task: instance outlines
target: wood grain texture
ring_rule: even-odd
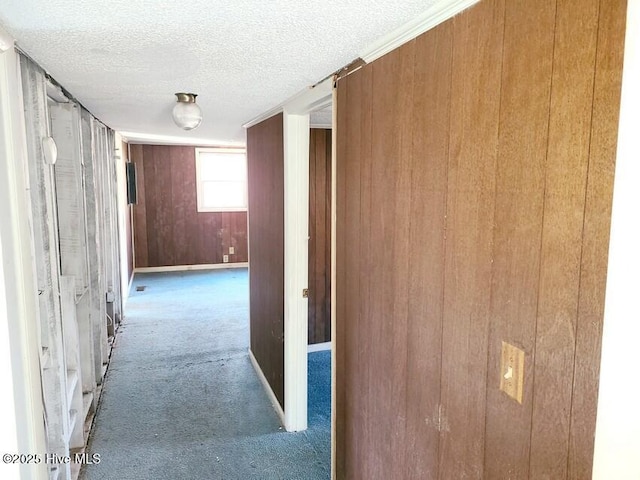
[[[151,166],[154,180],[151,184],[151,191],[155,192],[154,200],[156,211],[156,215],[150,219],[153,230],[154,240],[152,244],[155,248],[150,251],[150,258],[154,258],[156,266],[165,263],[169,265],[175,265],[175,246],[173,238],[174,213],[172,206],[173,187],[171,173],[171,155],[163,155],[165,146],[150,146],[151,153],[147,158],[147,164]],[[152,179],[146,176],[147,183]]]
[[[186,205],[188,201],[186,197],[191,197],[195,189],[195,182],[186,183],[184,165],[191,162],[185,156],[190,153],[188,149],[180,149],[168,159],[168,170],[171,180],[171,191],[169,192],[171,203],[171,211],[173,220],[169,234],[171,237],[174,257],[173,261],[176,265],[176,259],[181,258],[187,259],[189,250],[189,246],[187,226],[187,216]],[[179,188],[180,184],[184,187]]]
[[[247,135],[249,225],[250,273],[250,342],[252,351],[280,404],[284,408],[284,189],[284,166],[283,115],[279,114],[248,129]]]
[[[576,328],[576,344],[571,415],[567,479],[578,480],[590,477],[592,472],[597,399],[604,306],[613,184],[620,100],[622,55],[624,50],[624,39],[627,1],[601,0],[600,7],[590,145],[580,273],[580,289]]]
[[[337,405],[338,418],[347,418],[347,422],[338,421],[336,428],[337,446],[344,454],[337,457],[337,478],[376,478],[372,460],[378,453],[370,450],[371,432],[375,431],[377,419],[370,414],[377,400],[370,387],[374,374],[369,366],[371,349],[368,342],[359,342],[355,340],[359,334],[374,325],[371,316],[369,289],[370,277],[365,272],[369,272],[372,264],[370,238],[372,187],[371,171],[372,133],[372,67],[366,66],[347,78],[338,90],[338,131],[342,132],[337,145],[338,185],[337,211],[343,211],[349,215],[337,217],[338,255],[347,261],[338,270],[336,293],[338,306],[336,322],[337,368],[347,373],[348,377],[338,377],[337,382],[340,387]],[[360,225],[359,229],[346,229],[346,225]]]
[[[395,398],[406,398],[409,380],[406,375],[407,365],[407,352],[409,291],[406,285],[411,262],[410,240],[411,214],[411,165],[413,152],[412,107],[414,92],[415,42],[411,42],[386,57],[390,65],[383,68],[396,70],[395,78],[390,81],[401,83],[404,88],[390,96],[391,104],[385,108],[389,113],[390,127],[384,127],[385,143],[390,147],[386,153],[396,169],[395,183],[390,191],[394,191],[392,211],[395,217],[392,256],[396,263],[391,280],[394,292],[393,307],[390,318],[392,329],[392,350],[394,354],[391,365],[391,373],[393,380],[391,394],[393,403]],[[396,415],[390,448],[392,459],[401,459],[406,464],[407,452],[405,446],[406,425],[408,420],[405,411]],[[402,464],[394,464],[392,477],[401,475],[404,469]],[[376,102],[374,97],[373,108],[375,112]],[[373,136],[377,132],[374,125]]]
[[[393,357],[397,352],[392,351],[392,338],[393,320],[391,316],[394,292],[390,285],[390,275],[394,267],[392,213],[380,196],[392,203],[394,171],[387,171],[387,167],[390,163],[381,152],[381,139],[375,137],[381,133],[380,124],[386,115],[379,101],[377,105],[372,104],[372,132],[371,136],[372,150],[371,158],[367,160],[371,165],[371,188],[373,193],[370,206],[370,214],[371,218],[370,233],[377,241],[371,243],[372,262],[366,274],[370,276],[370,288],[373,293],[370,297],[370,329],[367,334],[371,348],[369,386],[370,401],[368,415],[376,421],[375,428],[371,429],[369,440],[369,451],[366,458],[372,472],[380,478],[391,478],[390,449],[390,441],[398,404],[393,402],[390,393],[392,389],[391,366]],[[372,66],[372,90],[380,93],[384,96],[391,84],[389,79],[381,78],[380,63],[374,62]],[[344,321],[351,325],[353,319],[345,317]],[[356,340],[351,338],[346,351]],[[347,304],[351,302],[351,291],[347,298]],[[347,216],[345,223],[352,225]],[[337,262],[342,266],[343,258]],[[348,256],[352,256],[350,247]]]
[[[506,2],[504,46],[501,89],[500,129],[496,186],[495,225],[493,231],[493,271],[491,289],[491,327],[487,376],[487,399],[485,469],[485,478],[528,478],[533,382],[532,368],[534,352],[545,178],[555,19],[555,0]],[[500,354],[503,340],[525,351],[524,397],[522,406],[499,390],[501,377]]]
[[[160,213],[158,209],[158,202],[155,201],[158,195],[156,185],[158,181],[156,171],[157,162],[152,161],[153,150],[149,147],[143,151],[144,167],[144,174],[145,182],[149,184],[145,191],[145,196],[150,200],[146,203],[147,221],[147,249],[148,265],[143,266],[154,266],[159,265],[158,253],[158,238],[159,234],[158,227],[158,217]]]
[[[315,226],[314,230],[315,240],[314,270],[315,274],[309,286],[315,294],[314,305],[316,312],[314,324],[308,326],[313,328],[313,334],[311,338],[315,344],[320,338],[324,341],[324,334],[320,335],[317,329],[324,331],[324,324],[328,319],[328,313],[325,308],[325,302],[327,293],[326,289],[327,263],[325,256],[325,245],[330,238],[327,238],[326,223],[327,214],[326,199],[330,194],[330,190],[327,190],[326,149],[325,144],[317,133],[314,137],[314,158],[316,162],[315,179],[316,208],[314,214]]]
[[[453,49],[448,187],[445,256],[442,352],[440,439],[440,465],[439,478],[483,478],[486,380],[489,327],[489,306],[492,264],[492,239],[500,96],[500,81],[504,20],[504,1],[483,1],[465,14],[453,19]]]
[[[247,229],[247,212],[197,212],[196,196],[195,146],[131,145],[131,159],[136,165],[138,193],[138,202],[133,208],[135,261],[136,267],[148,267],[223,263],[223,255],[227,255],[232,245],[236,252],[228,257],[230,262],[248,262]]]
[[[375,428],[375,418],[369,414],[375,401],[370,387],[374,373],[370,367],[370,357],[374,353],[368,342],[355,342],[356,357],[358,368],[356,375],[352,377],[353,387],[351,394],[358,401],[357,405],[352,401],[354,408],[352,415],[361,419],[357,426],[351,426],[352,435],[358,438],[354,449],[356,462],[350,464],[347,473],[347,478],[373,478],[376,474],[371,468],[371,462],[366,462],[366,457],[371,454],[368,443]],[[364,160],[360,165],[360,216],[358,220],[361,227],[359,232],[352,232],[352,235],[357,236],[357,247],[361,253],[357,267],[360,301],[358,307],[358,329],[351,330],[352,335],[357,335],[362,331],[368,331],[373,325],[371,315],[371,278],[367,275],[372,264],[371,225],[371,207],[374,194],[372,186],[372,162]],[[353,78],[350,98],[354,103],[354,109],[361,114],[353,118],[355,129],[351,132],[354,136],[359,132],[359,142],[358,149],[352,152],[355,160],[358,151],[361,159],[370,159],[372,155],[372,146],[373,68],[365,65]],[[352,336],[350,341],[354,343],[355,337]],[[355,466],[364,464],[360,469]]]
[[[530,478],[566,478],[573,381],[572,376],[575,359],[576,326],[579,295],[586,187],[590,143],[599,6],[599,0],[558,0],[557,5],[547,161],[545,185],[545,198],[540,265],[540,278],[536,334],[530,468]]]
[[[420,478],[530,479],[591,478],[611,202],[619,106],[626,3],[601,0],[485,0],[399,49],[338,81],[337,175],[336,396],[337,479]],[[500,389],[500,351],[503,340],[525,351],[523,404],[512,401]]]
[[[315,146],[317,130],[311,128],[309,141],[310,145],[309,160],[309,216],[308,220],[309,228],[308,257],[308,285],[309,289],[308,302],[308,344],[315,343],[315,333],[316,313],[317,309],[316,300],[317,292],[315,291],[316,265],[316,211],[317,207],[316,192],[316,151]]]
[[[407,386],[406,409],[407,422],[406,443],[410,451],[419,448],[423,453],[419,455],[406,454],[404,478],[437,478],[439,443],[438,415],[440,402],[440,380],[442,348],[444,253],[449,137],[449,109],[451,96],[452,24],[446,23],[418,38],[416,42],[413,112],[413,154],[411,160],[411,202],[408,212],[411,219],[425,219],[421,221],[412,221],[409,236],[409,252],[421,252],[412,256],[408,278],[409,300],[407,342]]]
[[[350,298],[345,300],[343,310],[344,314],[341,318],[350,320],[342,324],[345,337],[350,340],[355,333],[359,331],[361,319],[359,315],[360,283],[358,250],[360,245],[357,233],[352,230],[347,230],[344,239],[344,248],[356,254],[345,258],[345,268],[344,283],[349,286]],[[350,381],[346,384],[344,402],[344,410],[348,418],[353,418],[355,422],[349,422],[346,429],[344,447],[345,456],[355,456],[363,454],[358,425],[360,420],[364,420],[359,412],[360,408],[359,404],[361,399],[357,397],[361,382],[352,377]],[[347,213],[345,217],[345,223],[349,224],[360,221],[360,170],[362,162],[349,162],[341,163],[345,180],[343,197],[344,201],[336,208],[344,208]],[[358,158],[362,143],[355,139],[361,127],[361,114],[349,119],[348,130],[348,136],[355,140],[346,143],[346,158]],[[342,368],[350,372],[361,372],[357,346],[350,341],[344,345]],[[352,105],[359,107],[362,100],[362,93],[358,83],[362,76],[357,76],[347,87],[347,112]],[[347,478],[355,478],[360,474],[355,471],[348,471],[344,473]]]
[[[149,266],[148,253],[147,219],[146,204],[145,171],[143,149],[142,145],[133,144],[131,147],[131,161],[136,162],[137,198],[137,204],[132,208],[133,220],[134,254],[134,267],[140,267]]]
[[[324,149],[325,154],[324,157],[320,156],[324,162],[324,167],[327,174],[325,179],[327,193],[324,198],[326,215],[324,229],[326,237],[324,251],[324,255],[326,266],[326,274],[324,280],[324,285],[325,295],[323,300],[326,317],[322,330],[319,329],[318,335],[322,335],[326,341],[331,341],[331,293],[332,289],[331,280],[332,280],[331,269],[332,243],[331,241],[332,223],[332,200],[331,196],[332,186],[332,167],[333,135],[331,130],[325,130]]]
[[[331,130],[325,129],[311,129],[310,134],[309,195],[310,200],[309,211],[309,303],[308,331],[309,344],[321,343],[331,341],[330,301],[331,297],[331,203]]]
[[[411,117],[411,100],[413,93],[413,78],[415,42],[410,42],[373,63],[372,89],[379,94],[373,95],[371,142],[371,233],[378,239],[370,245],[373,261],[370,269],[371,289],[377,293],[370,298],[372,328],[370,332],[374,355],[369,356],[375,375],[371,377],[370,390],[376,401],[370,405],[370,415],[375,416],[378,426],[371,433],[373,448],[374,471],[383,478],[396,478],[402,474],[405,453],[404,440],[406,418],[403,405],[397,401],[406,397],[406,353],[408,294],[406,283],[409,266],[409,246],[410,167],[412,140]],[[383,412],[393,412],[390,416]]]
[[[346,280],[346,269],[341,265],[336,268],[335,278],[336,282],[334,348],[332,361],[335,365],[336,376],[333,403],[335,407],[335,419],[333,423],[335,434],[335,471],[337,479],[355,478],[352,468],[366,468],[367,464],[363,461],[356,464],[351,455],[344,453],[353,440],[347,436],[346,426],[360,430],[366,423],[362,418],[354,419],[346,409],[347,388],[351,388],[354,380],[361,372],[345,369],[345,356],[349,340],[347,322],[351,320],[346,318],[345,310],[348,300],[349,289]],[[336,212],[346,212],[345,208],[347,181],[345,168],[348,162],[358,162],[362,159],[348,156],[348,148],[350,144],[353,116],[360,113],[358,106],[349,106],[348,85],[353,80],[347,77],[340,83],[335,96],[335,107],[337,111],[336,130]],[[345,236],[348,232],[344,214],[338,214],[336,218],[336,259],[343,261],[347,259]]]

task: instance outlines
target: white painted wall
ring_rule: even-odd
[[[130,279],[128,276],[128,259],[127,255],[129,247],[126,236],[126,213],[129,208],[127,201],[126,171],[124,159],[128,153],[122,151],[122,138],[119,133],[115,133],[115,152],[117,157],[116,170],[116,179],[118,231],[119,241],[121,281],[122,305],[124,310],[129,293]]]
[[[26,136],[22,111],[22,93],[17,55],[10,38],[0,27],[0,110],[0,351],[0,453],[46,454],[40,377],[35,268],[33,261],[33,247],[28,219],[29,213],[28,196],[26,192]],[[23,465],[18,468],[0,463],[0,479],[20,478],[37,480],[47,478],[46,465]]]
[[[594,459],[593,480],[640,480],[640,383],[638,375],[640,371],[640,356],[637,351],[640,340],[640,310],[638,302],[640,295],[640,72],[640,0],[629,0],[618,146],[615,177],[609,261],[605,307],[599,396]]]

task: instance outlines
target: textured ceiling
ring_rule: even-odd
[[[356,1],[334,0],[236,0],[232,1],[190,0],[163,2],[147,0],[0,0],[0,24],[16,38],[18,45],[40,64],[68,91],[107,125],[119,131],[207,140],[223,144],[245,143],[242,124],[275,106],[350,62],[375,41],[434,5],[449,0],[362,0]],[[195,92],[205,115],[202,125],[192,132],[184,132],[173,124],[170,114],[175,100],[174,93],[179,91]]]
[[[310,127],[326,127],[332,124],[333,117],[332,106],[330,106],[314,111],[310,113]]]

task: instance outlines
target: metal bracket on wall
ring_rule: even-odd
[[[309,294],[309,290],[310,289],[306,288],[304,289],[303,289],[302,293],[302,297],[304,298],[308,298]]]

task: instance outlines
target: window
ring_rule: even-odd
[[[246,151],[238,149],[203,148],[196,148],[197,211],[202,212],[214,212],[247,211],[247,178]]]

